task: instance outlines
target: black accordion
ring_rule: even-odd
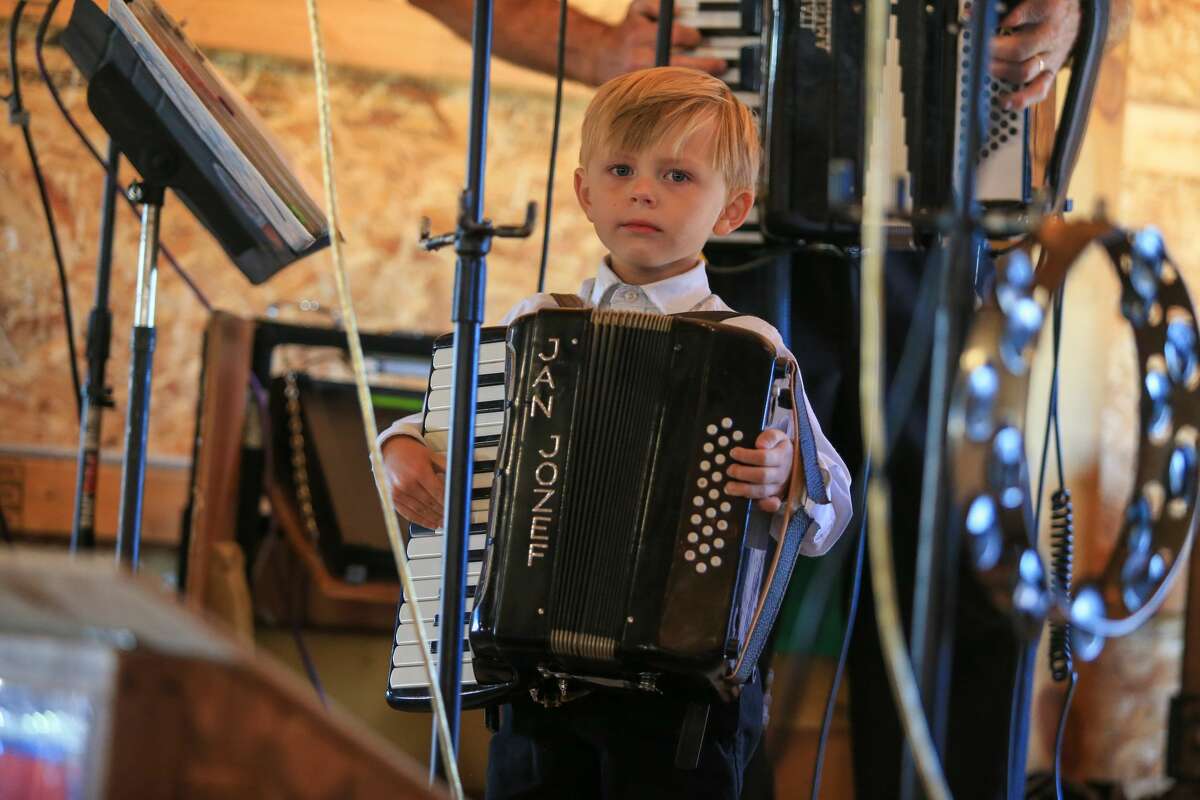
[[[667,316],[625,312],[548,309],[515,320],[502,342],[493,329],[482,335],[475,488],[480,514],[472,528],[473,608],[464,658],[464,706],[482,705],[516,689],[555,694],[564,682],[676,693],[698,698],[729,697],[750,677],[783,596],[803,536],[771,536],[771,516],[722,491],[732,446],[749,446],[780,405],[795,406],[793,365],[758,334],[697,315]],[[429,703],[409,611],[401,602],[388,697],[399,708],[425,708]],[[449,336],[436,344],[424,428],[432,447],[443,441],[449,409],[441,399],[452,361]],[[811,431],[802,406],[792,418],[799,425],[805,490],[816,499],[825,499]],[[426,556],[429,591],[417,589],[420,600],[438,597],[441,557]],[[414,528],[410,541],[425,553],[438,533]],[[798,509],[802,534],[812,522]],[[498,370],[498,345],[503,347],[503,371]]]
[[[858,224],[849,208],[862,203],[866,143],[864,67],[866,44],[865,5],[843,0],[735,0],[731,2],[675,0],[675,22],[698,28],[704,39],[695,54],[726,59],[729,70],[720,77],[758,116],[764,151],[764,180],[755,210],[739,230],[711,241],[723,244],[755,244],[770,239],[850,242],[858,239]],[[949,206],[956,163],[971,157],[976,167],[976,196],[984,204],[1014,209],[1034,201],[1030,113],[1003,109],[999,98],[1014,87],[988,77],[981,104],[984,117],[979,152],[965,153],[966,99],[963,76],[972,42],[964,21],[969,14],[970,0],[899,0],[892,5],[880,107],[892,132],[892,172],[905,178],[904,202],[918,222]],[[1047,180],[1053,193],[1064,191],[1086,124],[1095,66],[1104,44],[1103,28],[1092,24],[1104,3],[1086,0],[1075,63],[1087,66],[1072,71]]]

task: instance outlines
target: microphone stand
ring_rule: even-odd
[[[453,311],[455,357],[445,496],[445,527],[439,645],[437,654],[439,687],[443,698],[453,753],[440,752],[436,730],[431,743],[431,770],[436,777],[445,778],[447,760],[456,758],[460,725],[463,636],[458,633],[466,618],[466,584],[468,553],[478,371],[479,330],[483,319],[486,278],[486,258],[493,237],[524,238],[533,232],[537,204],[529,202],[523,226],[496,226],[482,217],[486,158],[486,138],[493,17],[493,0],[475,0],[473,12],[473,62],[469,141],[465,188],[462,193],[456,233],[430,236],[428,219],[422,221],[421,244],[427,251],[454,244],[457,256]]]
[[[944,490],[947,412],[961,333],[959,308],[971,279],[965,269],[980,257],[983,244],[976,195],[975,156],[980,150],[983,127],[981,94],[987,75],[987,58],[996,17],[994,1],[972,3],[968,24],[972,46],[967,57],[967,73],[964,80],[965,114],[965,145],[954,175],[953,206],[947,240],[942,246],[938,293],[934,319],[934,343],[930,369],[929,407],[927,414],[912,623],[912,661],[935,748],[944,763],[950,684],[954,645],[954,612],[958,588],[959,540],[957,527],[949,523]],[[916,797],[917,781],[911,751],[905,746],[901,769],[901,798]]]
[[[163,184],[134,183],[128,190],[128,199],[142,206],[132,339],[129,389],[117,548],[117,561],[136,573],[139,561],[153,353],[156,339],[155,324],[159,220],[164,196]]]
[[[71,552],[95,549],[95,506],[99,461],[101,418],[104,409],[113,407],[111,391],[106,385],[106,371],[111,339],[112,316],[108,302],[112,263],[116,197],[118,192],[117,169],[121,154],[114,140],[110,138],[103,194],[94,306],[89,317],[86,349],[88,372],[81,415],[74,508],[70,547]]]

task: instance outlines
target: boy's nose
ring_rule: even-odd
[[[633,202],[638,205],[646,205],[653,206],[656,201],[651,180],[646,178],[639,178],[630,188],[630,197]]]

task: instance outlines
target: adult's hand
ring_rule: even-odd
[[[1000,29],[1005,32],[993,39],[992,75],[1018,87],[1003,100],[1005,107],[1014,110],[1024,109],[1045,99],[1054,83],[1055,76],[1065,63],[1074,46],[1081,22],[1080,0],[1023,0],[1000,21]]]
[[[623,21],[608,28],[587,47],[591,52],[591,73],[588,81],[597,85],[621,74],[655,65],[659,4],[658,0],[632,0]],[[693,28],[675,24],[672,29],[672,66],[689,67],[718,76],[727,70],[727,63],[722,59],[689,55],[687,51],[700,45],[701,39],[700,32]]]

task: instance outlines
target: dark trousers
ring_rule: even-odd
[[[807,255],[781,258],[764,268],[777,273],[746,278],[747,272],[712,276],[713,290],[735,309],[765,317],[781,329],[800,365],[808,398],[828,438],[856,476],[862,463],[861,420],[858,379],[859,361],[858,265],[856,259],[834,255]],[[945,762],[948,780],[955,796],[977,798],[997,797],[1004,785],[1011,695],[1016,671],[1017,643],[1006,617],[993,609],[967,568],[960,571],[950,680]],[[899,798],[903,738],[880,649],[870,570],[867,566],[848,663],[851,728],[856,794],[859,799]],[[907,637],[911,642],[911,620],[927,397],[921,390],[903,426],[889,471],[892,494],[892,535],[898,587]],[[915,254],[893,253],[888,255],[885,282],[886,357],[889,382],[893,378],[913,320],[924,263]],[[763,288],[789,285],[790,305],[783,320],[778,319],[779,303],[761,301]],[[730,263],[730,255],[707,253],[718,266]],[[920,385],[928,385],[927,372]]]
[[[562,800],[633,800],[643,798],[736,800],[742,796],[743,773],[762,736],[763,709],[761,680],[757,675],[736,701],[712,706],[696,769],[681,770],[674,766],[679,730],[687,707],[683,701],[657,696],[612,692],[597,692],[549,710],[526,699],[501,708],[500,728],[490,742],[487,778],[487,800]]]

